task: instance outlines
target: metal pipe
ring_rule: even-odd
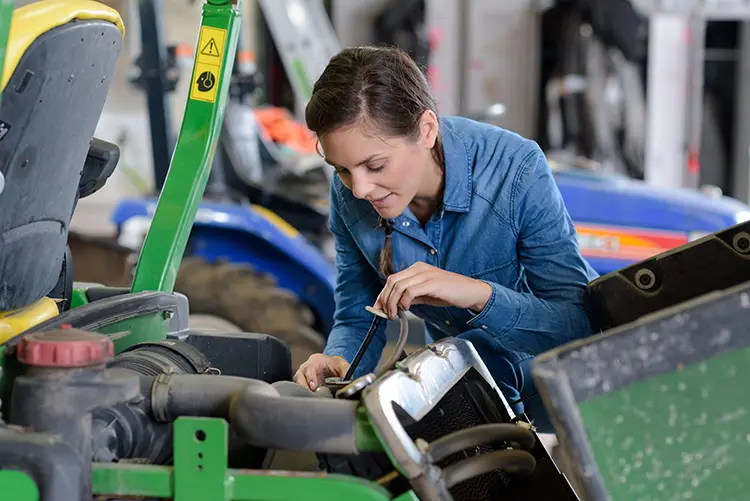
[[[520,448],[529,450],[534,446],[535,438],[531,432],[517,425],[509,423],[493,423],[460,430],[451,434],[442,437],[429,444],[428,452],[434,462],[438,462],[447,457],[463,450],[483,444],[498,442],[513,442],[518,443]]]
[[[536,466],[536,461],[532,455],[526,451],[512,450],[502,450],[474,456],[443,469],[443,478],[445,485],[449,488],[474,477],[497,470],[501,470],[512,475],[523,476],[531,475],[534,471]]]
[[[409,330],[408,323],[408,319],[405,312],[399,309],[398,314],[400,321],[400,328],[399,337],[395,348],[387,360],[382,365],[381,369],[376,375],[376,379],[381,377],[394,368],[397,362],[401,359],[408,337]]]

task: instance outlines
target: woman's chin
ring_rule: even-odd
[[[399,210],[399,208],[394,206],[378,207],[374,206],[375,209],[379,216],[385,219],[392,219],[396,217],[400,216],[404,209]]]

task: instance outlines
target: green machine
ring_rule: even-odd
[[[118,147],[93,137],[113,76],[125,29],[117,11],[91,0],[44,0],[15,9],[12,0],[0,0],[0,57],[3,62],[0,109],[0,171],[4,184],[0,199],[0,498],[4,501],[72,501],[142,499],[171,499],[176,501],[367,500],[458,500],[523,499],[573,501],[577,498],[525,416],[514,414],[471,344],[454,338],[434,343],[400,360],[392,356],[378,373],[313,393],[292,383],[289,348],[271,336],[255,333],[197,333],[186,323],[190,304],[172,288],[206,182],[222,120],[238,36],[240,1],[208,0],[203,7],[190,90],[176,149],[129,289],[73,282],[67,237],[71,217],[79,200],[102,187],[117,165]],[[402,316],[397,355],[406,342],[408,325]]]
[[[470,342],[445,338],[398,360],[409,331],[403,315],[397,347],[378,372],[352,381],[334,382],[315,393],[293,384],[289,349],[279,339],[260,333],[195,332],[188,324],[189,303],[172,288],[206,182],[222,120],[238,35],[239,1],[208,0],[203,7],[190,90],[177,146],[129,289],[73,282],[66,236],[77,201],[102,187],[117,165],[118,147],[93,137],[113,76],[125,29],[117,11],[91,0],[45,0],[15,9],[12,0],[0,0],[0,323],[0,500],[7,501],[173,500],[178,501],[404,500],[443,501],[523,501],[745,499],[750,438],[745,380],[750,342],[746,320],[750,302],[750,222],[728,229],[597,280],[588,286],[605,333],[539,356],[533,373],[557,430],[567,461],[566,476],[558,468],[526,415],[515,415]]]

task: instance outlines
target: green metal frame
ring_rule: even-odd
[[[361,501],[386,501],[392,499],[388,491],[375,483],[348,476],[320,473],[271,471],[265,470],[234,470],[227,467],[228,424],[221,418],[193,418],[181,417],[174,422],[174,467],[113,464],[94,464],[92,475],[93,493],[103,496],[135,496],[165,498],[180,501],[282,501],[293,499],[305,499],[311,501],[329,501],[334,498]],[[398,497],[396,501],[417,500],[416,496],[410,491]]]
[[[2,80],[2,76],[4,72],[4,65],[8,39],[12,17],[13,12],[15,5],[15,0],[0,0],[0,80]],[[2,98],[2,90],[0,90],[0,103]]]
[[[218,89],[214,103],[197,100],[189,96],[180,133],[164,186],[161,192],[149,230],[142,248],[131,290],[137,292],[149,290],[153,291],[172,292],[177,274],[198,207],[204,193],[216,148],[223,119],[239,34],[241,0],[231,1],[209,0],[204,4],[201,32],[216,33],[204,28],[212,28],[225,31],[222,55],[218,63],[219,73],[214,84]],[[205,67],[201,36],[196,46],[194,67],[191,84],[191,89],[197,85]]]

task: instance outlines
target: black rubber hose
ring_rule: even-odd
[[[278,381],[270,385],[277,390],[280,395],[284,397],[323,398],[321,395],[317,394],[309,389],[291,381]]]
[[[304,397],[284,397],[270,394],[257,392],[249,386],[233,398],[230,410],[230,421],[233,427],[249,444],[260,447],[334,454],[358,454],[356,443],[356,412],[358,403],[354,401]]]
[[[496,442],[516,442],[522,449],[529,450],[534,446],[535,440],[533,433],[514,424],[506,423],[493,423],[460,430],[451,434],[442,437],[429,444],[428,452],[434,462],[438,462],[450,455],[475,446]]]
[[[153,383],[151,400],[154,416],[163,421],[170,421],[180,416],[223,417],[231,423],[232,429],[250,445],[255,447],[340,454],[356,454],[356,414],[357,402],[352,401],[317,398],[309,391],[301,392],[288,385],[274,386],[263,381],[235,377],[179,374],[158,376]]]
[[[442,474],[446,487],[450,488],[460,483],[477,476],[497,470],[501,470],[515,476],[527,476],[532,474],[536,467],[536,461],[529,452],[517,450],[500,450],[471,457],[443,469]]]
[[[181,416],[221,417],[228,418],[231,400],[233,396],[249,386],[255,391],[261,392],[266,391],[274,395],[279,395],[269,384],[262,381],[228,376],[192,375],[181,374],[177,375],[163,375],[155,378],[152,388],[151,396],[153,412],[156,418],[162,421],[169,422]]]

